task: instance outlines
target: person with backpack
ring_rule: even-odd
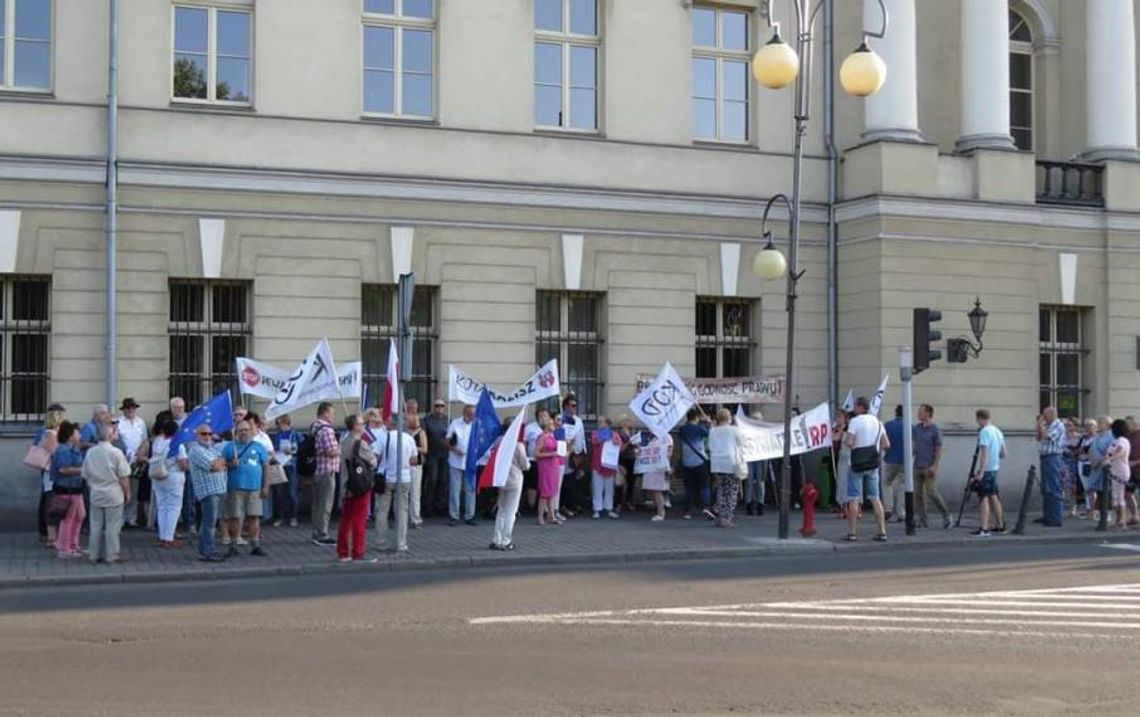
[[[298,471],[302,474],[311,468],[313,481],[313,496],[311,513],[312,527],[312,543],[319,545],[335,545],[336,541],[329,536],[328,530],[336,489],[336,479],[341,461],[341,451],[332,422],[335,418],[335,409],[330,402],[321,402],[317,410],[317,418],[311,426],[308,438],[303,443],[298,455]]]
[[[372,498],[373,479],[377,458],[364,436],[364,422],[357,415],[349,415],[345,420],[347,433],[340,446],[343,457],[341,471],[345,492],[336,543],[338,561],[342,563],[364,560],[366,543],[366,526],[368,513]],[[376,557],[367,562],[377,562]]]

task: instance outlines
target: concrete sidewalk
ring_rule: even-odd
[[[1063,528],[1047,528],[1030,522],[1025,534],[977,538],[968,534],[977,521],[965,520],[962,528],[919,530],[916,536],[905,536],[902,523],[888,524],[888,543],[872,542],[873,522],[865,517],[859,542],[845,543],[846,523],[827,511],[820,516],[817,535],[810,539],[799,538],[800,513],[792,513],[793,540],[776,540],[777,516],[770,509],[763,518],[737,514],[737,528],[723,529],[700,517],[682,521],[678,511],[662,523],[649,522],[649,513],[624,514],[620,519],[577,517],[558,527],[538,527],[529,516],[521,516],[514,532],[515,552],[489,551],[492,522],[448,527],[443,519],[430,519],[421,530],[409,531],[409,554],[368,552],[380,560],[374,564],[337,564],[333,547],[312,545],[308,526],[263,529],[263,544],[269,556],[260,558],[244,554],[219,565],[199,562],[191,544],[175,549],[159,549],[154,533],[138,531],[123,532],[123,565],[93,565],[85,560],[58,560],[52,550],[41,547],[35,534],[19,533],[0,534],[0,589],[45,585],[192,580],[260,576],[316,574],[348,570],[460,569],[484,566],[615,563],[660,560],[764,556],[774,554],[903,549],[957,545],[982,547],[998,542],[1140,542],[1140,532],[1113,529],[1099,534],[1094,521],[1070,519]]]

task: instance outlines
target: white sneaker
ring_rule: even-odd
[[[665,516],[655,515],[649,520],[652,522],[662,522],[665,520]]]
[[[243,546],[248,545],[248,541],[245,539],[241,537],[239,537],[235,543],[239,546]]]
[[[596,511],[595,510],[592,514],[592,519],[597,521],[600,517],[600,513]]]
[[[288,524],[290,528],[294,528],[298,527],[298,522],[295,518],[290,520]]]
[[[226,537],[221,539],[221,545],[228,546],[232,544],[232,540],[228,537]]]
[[[619,519],[621,515],[614,511],[610,511],[607,516],[612,519]]]

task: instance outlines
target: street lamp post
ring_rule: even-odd
[[[790,201],[782,193],[772,197],[764,211],[762,227],[767,244],[754,260],[753,269],[760,278],[774,280],[786,274],[787,349],[785,380],[783,454],[780,494],[778,538],[788,539],[791,496],[791,418],[793,386],[796,286],[803,273],[798,267],[803,150],[803,141],[810,115],[810,85],[814,26],[821,9],[834,0],[818,0],[813,8],[810,0],[791,0],[795,12],[796,50],[789,47],[780,36],[780,23],[774,21],[771,0],[763,0],[763,10],[773,34],[770,40],[757,51],[752,62],[753,75],[759,83],[771,89],[783,89],[794,82],[794,140],[792,194]],[[860,97],[870,96],[880,89],[887,77],[884,62],[867,46],[867,37],[883,38],[886,33],[889,18],[883,0],[879,0],[883,21],[880,32],[864,32],[863,42],[843,63],[840,70],[840,81],[847,93]],[[768,212],[779,198],[787,204],[789,216],[789,245],[787,263],[775,248],[766,226]]]

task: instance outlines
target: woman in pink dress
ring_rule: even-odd
[[[557,452],[557,441],[553,433],[553,423],[549,416],[544,416],[541,423],[542,433],[536,440],[535,452],[538,474],[538,492],[537,525],[546,525],[544,518],[548,515],[550,524],[558,524],[551,501],[558,495],[559,483],[562,475],[563,463]]]

